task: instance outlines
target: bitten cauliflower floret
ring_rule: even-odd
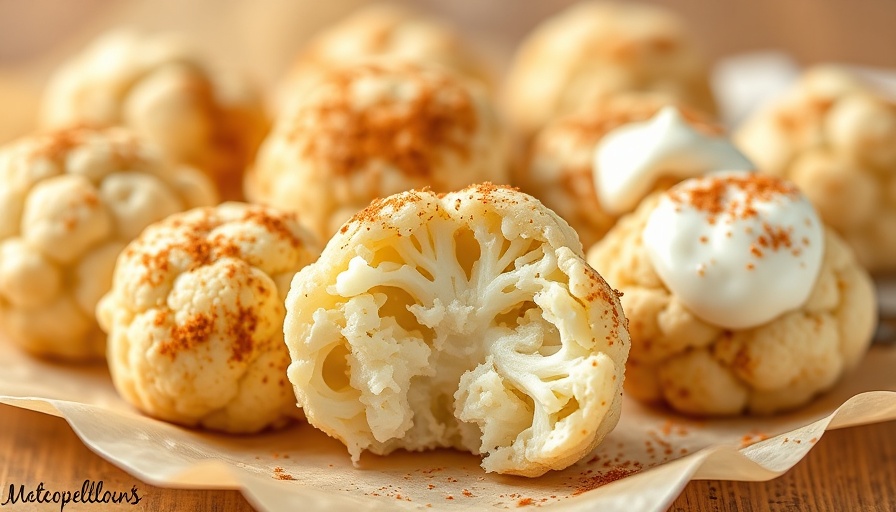
[[[561,117],[551,122],[538,132],[532,141],[525,164],[516,168],[514,181],[523,191],[536,197],[566,220],[577,232],[584,247],[589,247],[606,234],[619,217],[606,211],[597,197],[594,181],[594,150],[606,134],[626,124],[649,120],[665,106],[674,104],[662,95],[647,93],[623,93],[615,96],[596,101],[573,114]],[[709,134],[718,135],[722,130],[698,112],[679,106],[681,112],[694,127]],[[661,189],[676,181],[669,179],[655,185]]]
[[[124,125],[162,148],[167,156],[197,167],[213,179],[225,199],[240,199],[243,172],[252,160],[268,126],[260,97],[242,78],[221,70],[208,67],[189,46],[177,38],[162,35],[144,36],[122,31],[103,35],[65,65],[51,78],[43,99],[41,122],[45,127],[62,128],[84,124],[99,126]]]
[[[485,184],[440,196],[428,191],[411,191],[376,201],[342,227],[317,262],[296,275],[287,299],[286,340],[292,359],[288,375],[309,422],[345,444],[356,462],[365,449],[383,455],[398,449],[417,450],[450,447],[485,455],[482,465],[489,472],[535,476],[573,464],[596,446],[618,421],[629,336],[616,293],[584,261],[576,235],[567,224],[533,198],[512,189]]]
[[[798,185],[818,210],[824,221],[837,231],[852,248],[861,264],[873,271],[896,270],[896,103],[882,97],[843,70],[829,67],[819,67],[809,70],[789,93],[753,116],[736,133],[735,142],[757,165],[760,171],[788,178]]]
[[[453,29],[405,7],[386,4],[375,4],[361,8],[346,18],[318,33],[299,54],[279,88],[277,104],[284,106],[304,96],[315,83],[330,70],[354,62],[376,57],[392,60],[439,64],[460,74],[488,85],[491,81],[483,67]]]
[[[572,6],[539,25],[520,46],[506,81],[505,111],[516,128],[523,134],[531,134],[555,117],[572,113],[596,99],[626,92],[650,92],[666,95],[670,101],[681,103],[710,114],[715,113],[715,104],[708,81],[708,68],[684,23],[673,13],[654,6],[619,2],[586,1]]]
[[[284,298],[294,273],[317,257],[316,243],[291,214],[240,203],[225,203],[215,208],[202,208],[175,215],[150,226],[122,252],[116,264],[112,289],[99,303],[96,313],[102,327],[109,335],[108,363],[115,386],[124,398],[149,415],[176,423],[234,433],[249,433],[281,425],[300,414],[285,374],[290,357],[283,341]]]
[[[214,187],[204,176],[190,168],[168,164],[155,148],[122,128],[102,129],[79,128],[23,138],[0,149],[0,330],[11,340],[32,353],[72,360],[100,359],[105,352],[105,338],[94,321],[94,312],[98,299],[109,290],[115,258],[120,250],[146,226],[171,214],[218,201]]]
[[[446,192],[487,180],[502,183],[508,181],[506,141],[495,113],[484,90],[443,69],[407,62],[372,61],[353,65],[331,72],[305,99],[284,112],[260,150],[256,164],[247,176],[246,193],[251,201],[298,212],[304,225],[323,239],[329,239],[344,222],[374,199],[414,188],[431,187],[438,192]]]
[[[798,407],[832,386],[843,373],[856,366],[868,347],[876,321],[875,297],[871,280],[855,260],[849,247],[829,228],[825,233],[822,267],[809,297],[802,307],[753,328],[727,330],[699,319],[665,286],[652,265],[642,240],[642,232],[659,198],[658,194],[647,198],[633,214],[622,218],[603,240],[588,251],[588,262],[624,293],[621,301],[628,318],[632,344],[625,387],[629,395],[646,402],[664,402],[680,412],[701,415],[722,415],[746,413],[765,414]]]

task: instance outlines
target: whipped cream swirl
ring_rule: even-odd
[[[626,124],[605,135],[595,150],[593,167],[594,179],[597,195],[604,209],[610,214],[619,215],[632,211],[637,205],[654,187],[661,177],[684,178],[699,176],[716,171],[754,170],[754,165],[724,137],[707,135],[693,128],[674,106],[667,106],[647,121]]]

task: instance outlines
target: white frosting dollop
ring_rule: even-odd
[[[751,170],[756,167],[725,137],[706,135],[694,129],[674,106],[666,106],[648,121],[626,124],[606,134],[595,149],[593,167],[595,189],[601,204],[608,213],[618,215],[632,211],[637,205],[653,188],[659,178],[666,176],[681,179],[703,175],[715,171],[730,171]]]
[[[760,325],[803,305],[813,289],[822,264],[824,249],[823,226],[814,208],[793,184],[779,178],[742,172],[719,174],[684,181],[664,194],[650,216],[642,235],[642,240],[656,272],[667,287],[696,316],[709,323],[728,329],[743,329]]]

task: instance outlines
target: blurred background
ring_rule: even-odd
[[[299,48],[313,33],[368,2],[357,0],[28,0],[0,0],[0,106],[5,120],[0,122],[0,141],[23,129],[18,123],[25,123],[36,104],[36,95],[52,68],[103,30],[120,25],[149,30],[170,30],[187,32],[210,55],[243,68],[260,84],[268,87],[280,77]],[[830,61],[896,69],[896,0],[644,0],[676,10],[687,20],[711,60],[747,52],[781,49],[802,64]],[[398,1],[393,3],[412,5],[454,24],[498,71],[505,68],[516,45],[539,21],[569,5],[576,0],[436,0]]]

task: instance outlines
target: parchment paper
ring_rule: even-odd
[[[600,510],[605,511],[664,510],[691,479],[768,480],[783,473],[803,458],[826,430],[896,419],[896,347],[875,346],[858,369],[827,394],[807,408],[781,417],[699,421],[625,400],[620,424],[594,453],[572,468],[534,479],[485,474],[475,456],[446,450],[424,453],[397,453],[384,458],[365,454],[358,469],[352,467],[345,447],[304,423],[280,431],[247,437],[217,435],[181,428],[142,416],[117,397],[104,366],[80,367],[55,364],[34,359],[0,341],[0,402],[64,417],[89,448],[144,482],[163,487],[240,489],[258,509],[272,511],[321,508],[362,510],[391,509],[514,508],[537,504],[553,510]]]

